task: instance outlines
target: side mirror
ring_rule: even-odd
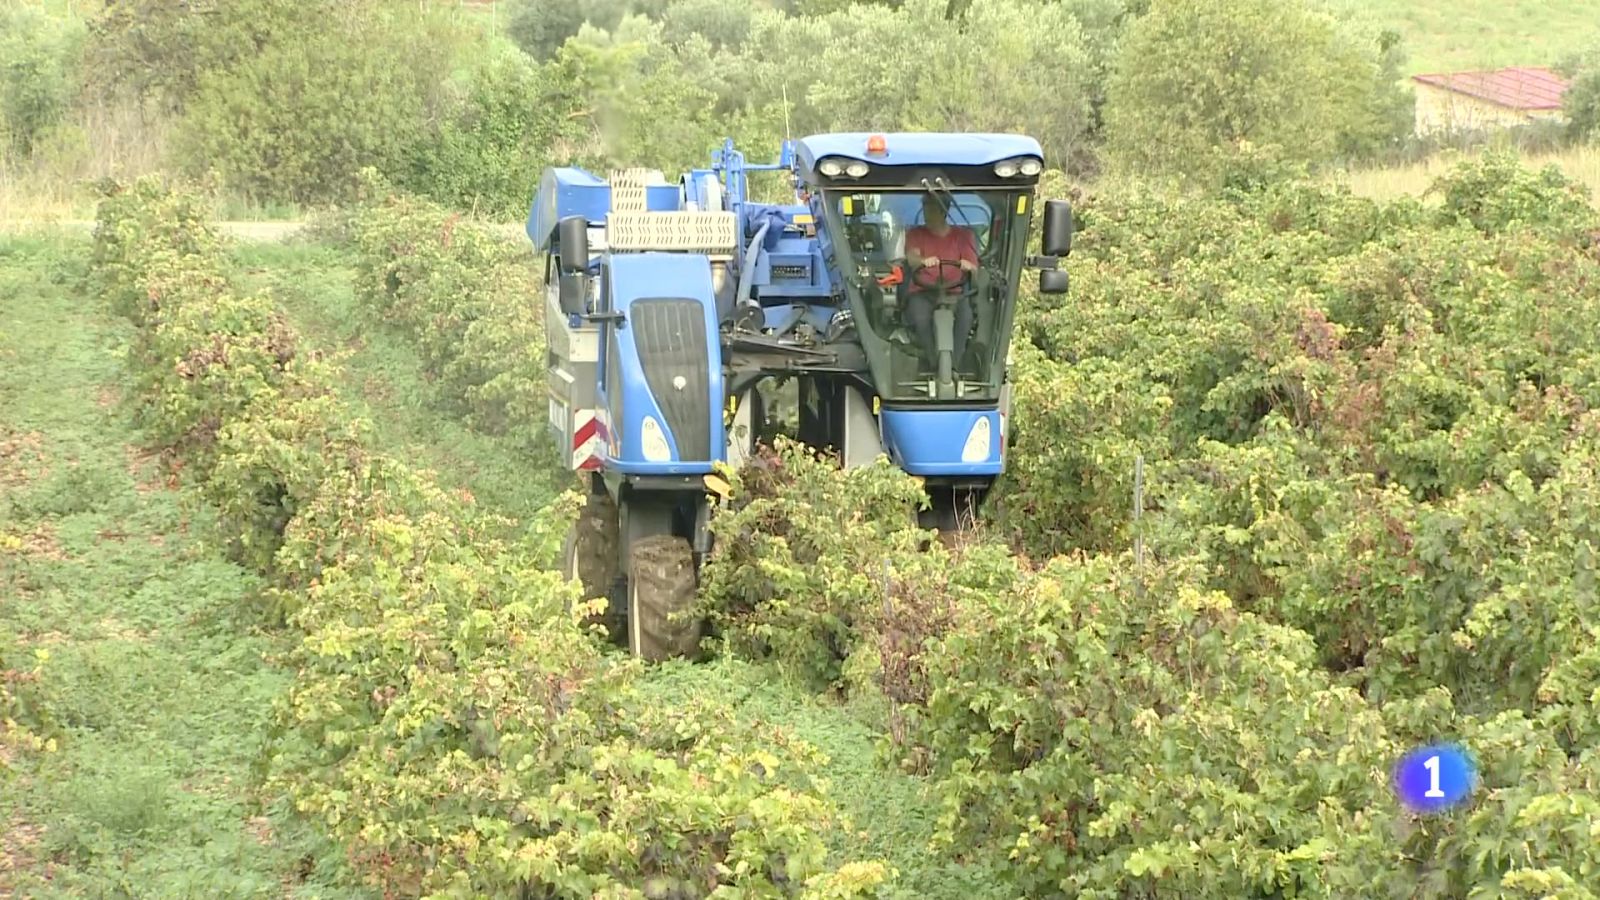
[[[1048,269],[1040,272],[1039,291],[1041,295],[1063,295],[1069,292],[1070,281],[1068,273],[1065,269]]]
[[[568,315],[583,315],[585,311],[585,297],[588,279],[584,274],[561,273],[559,277],[558,298],[561,310]]]
[[[1044,205],[1041,247],[1041,255],[1049,257],[1067,257],[1070,253],[1074,229],[1074,221],[1070,202],[1058,200],[1048,200]]]
[[[558,224],[558,238],[563,275],[587,273],[589,263],[588,222],[583,216],[570,216],[560,220]]]

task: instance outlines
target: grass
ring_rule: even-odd
[[[0,895],[123,897],[358,896],[333,885],[344,876],[337,853],[296,827],[283,811],[253,795],[251,770],[265,735],[272,702],[289,678],[269,662],[279,639],[257,626],[254,579],[210,548],[206,510],[189,491],[171,488],[131,427],[117,352],[126,332],[74,288],[84,248],[65,239],[16,238],[0,242],[0,447],[0,655],[13,670],[38,665],[38,680],[15,680],[20,723],[54,742],[41,753],[13,746],[0,734]]]
[[[1436,178],[1449,170],[1458,162],[1473,155],[1449,153],[1435,156],[1424,162],[1409,165],[1353,171],[1341,177],[1357,195],[1379,199],[1392,199],[1402,196],[1421,196]],[[1600,203],[1600,147],[1585,147],[1556,153],[1528,154],[1522,157],[1524,164],[1539,168],[1553,164],[1570,178],[1589,189],[1591,199]]]
[[[1407,70],[1410,74],[1510,66],[1535,66],[1556,64],[1571,53],[1600,49],[1600,19],[1592,0],[1332,0],[1331,7],[1364,15],[1382,27],[1395,29],[1403,38],[1408,57]]]

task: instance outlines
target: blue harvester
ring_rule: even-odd
[[[1042,294],[1065,294],[1069,281],[1057,261],[1069,254],[1074,220],[1065,201],[1035,202],[1043,154],[1034,138],[1004,134],[821,134],[785,143],[777,164],[748,165],[730,141],[712,154],[711,166],[670,181],[654,170],[614,171],[606,181],[575,167],[544,172],[526,231],[545,263],[550,425],[571,466],[588,482],[589,500],[565,547],[566,574],[609,602],[614,635],[625,626],[631,651],[650,660],[694,653],[701,626],[672,615],[693,602],[698,565],[712,547],[708,524],[713,497],[728,490],[712,464],[740,464],[769,432],[768,405],[791,388],[798,413],[786,422],[793,438],[836,453],[846,466],[869,464],[881,455],[922,480],[932,502],[927,524],[949,528],[974,508],[1003,469],[1009,388],[1006,365],[1022,269],[1036,268]],[[977,265],[907,263],[907,235],[929,216],[970,234]],[[751,172],[773,172],[793,183],[793,203],[756,203],[747,187]],[[1027,252],[1035,212],[1043,223],[1039,256]],[[927,228],[911,241],[925,247]]]

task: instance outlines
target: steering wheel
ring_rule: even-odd
[[[921,274],[929,269],[924,266],[917,266],[910,279],[911,283],[910,291],[919,292],[937,292],[943,294],[948,294],[959,288],[963,289],[969,286],[972,273],[962,268],[959,262],[940,260],[936,269],[938,273],[934,284],[924,284],[920,279]],[[945,283],[947,276],[946,269],[954,269],[956,273],[956,280],[953,284]]]

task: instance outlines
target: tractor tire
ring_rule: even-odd
[[[692,549],[687,539],[669,535],[657,535],[637,541],[630,550],[627,586],[629,644],[632,654],[651,662],[698,655],[703,634],[703,622],[688,620],[674,620],[672,615],[689,610],[695,601],[696,579]]]
[[[618,563],[619,525],[616,507],[609,494],[601,492],[588,495],[585,505],[564,541],[562,573],[566,580],[580,582],[583,599],[611,596],[611,588],[620,575]],[[614,639],[620,638],[622,631],[622,611],[613,604],[598,623],[607,627]]]

